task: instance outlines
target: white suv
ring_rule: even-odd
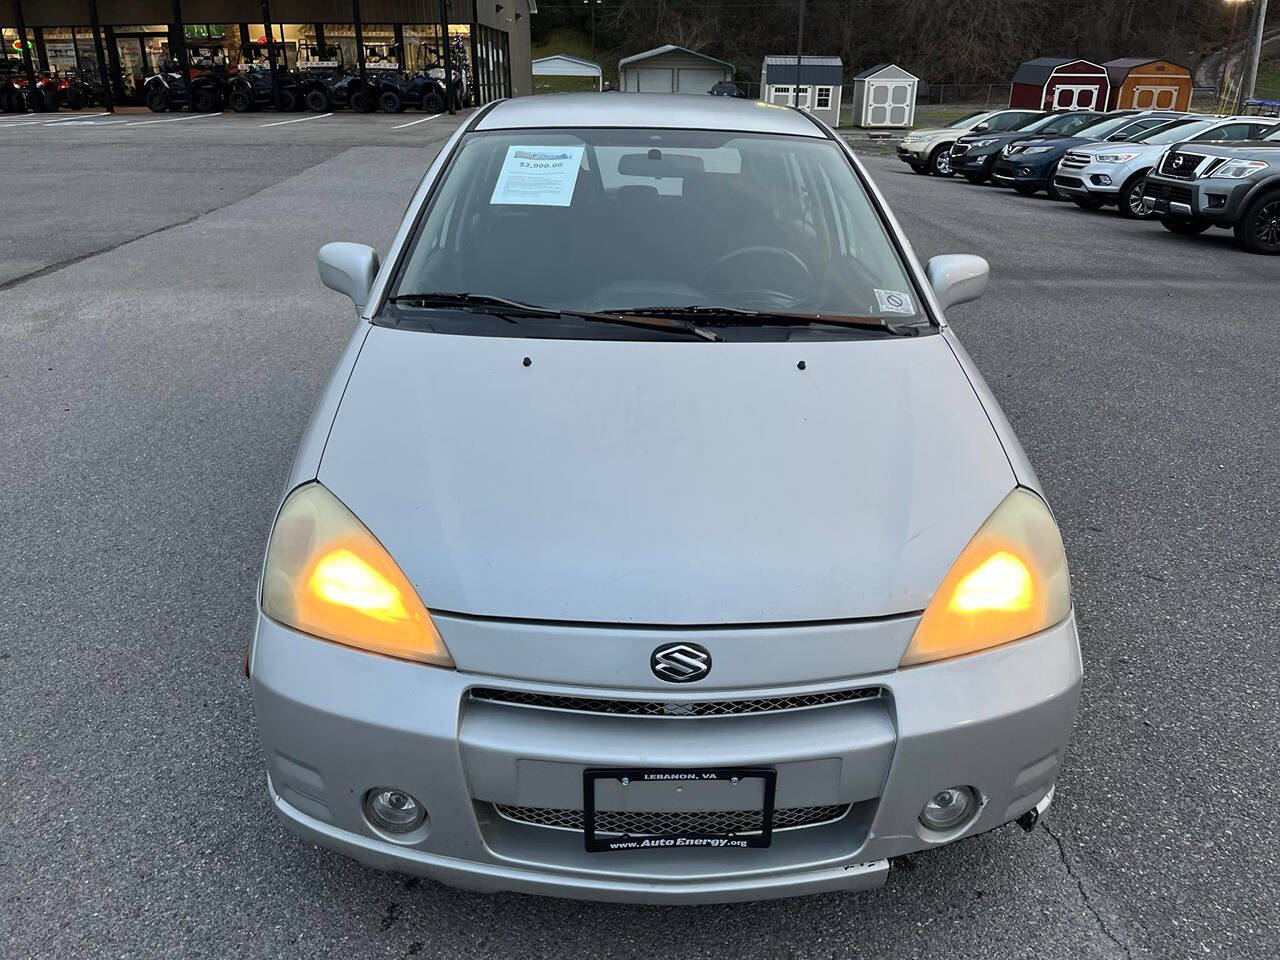
[[[1208,117],[1189,115],[1151,129],[1128,142],[1106,142],[1076,147],[1066,153],[1055,174],[1054,186],[1084,209],[1096,209],[1108,204],[1116,204],[1122,216],[1144,220],[1152,215],[1143,202],[1143,188],[1146,176],[1169,145],[1182,142],[1247,140],[1259,138],[1280,123],[1280,119],[1254,116]]]

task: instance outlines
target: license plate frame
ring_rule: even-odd
[[[772,841],[777,769],[762,767],[654,768],[608,768],[584,768],[583,775],[583,833],[585,849],[592,853],[655,849],[756,849],[769,847]],[[747,834],[712,834],[706,833],[597,835],[596,830],[596,783],[603,779],[638,782],[675,781],[693,782],[729,781],[759,778],[763,783],[761,830]]]

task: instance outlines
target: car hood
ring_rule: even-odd
[[[909,131],[906,136],[918,139],[927,139],[942,136],[957,136],[969,132],[964,130],[959,130],[951,128],[925,128],[927,129],[913,130]]]
[[[663,625],[768,623],[876,617],[922,610],[964,545],[1016,483],[1011,467],[982,406],[944,336],[798,343],[733,343],[560,340],[443,335],[371,327],[335,417],[317,475],[387,547],[430,608],[504,618]]]
[[[1060,154],[1067,150],[1083,144],[1095,144],[1099,142],[1091,138],[1051,136],[1012,140],[1012,145],[1020,149],[1032,146],[1050,146],[1056,152]],[[1037,158],[1043,158],[1047,154],[1037,154]]]
[[[1073,152],[1089,156],[1112,153],[1119,151],[1134,153],[1141,155],[1162,153],[1169,148],[1165,145],[1148,144],[1125,141],[1088,141],[1071,148]]]
[[[1254,141],[1185,141],[1167,148],[1170,152],[1181,151],[1208,156],[1269,160],[1275,163],[1280,152],[1280,141],[1270,141],[1256,140]]]

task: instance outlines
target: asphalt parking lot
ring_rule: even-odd
[[[950,317],[1021,438],[1055,507],[1071,562],[1087,678],[1081,714],[1052,812],[1030,836],[1013,827],[895,865],[886,888],[868,894],[697,908],[622,907],[463,892],[371,870],[290,837],[271,814],[247,686],[239,671],[267,527],[311,403],[352,326],[350,305],[318,284],[313,254],[328,239],[358,240],[385,250],[415,183],[458,120],[444,116],[263,115],[130,115],[0,123],[5,214],[0,226],[0,808],[0,955],[7,957],[641,957],[1222,958],[1275,956],[1280,939],[1280,779],[1275,762],[1280,606],[1278,382],[1280,261],[1242,254],[1220,230],[1195,238],[998,189],[916,176],[890,156],[865,160],[922,258],[945,252],[978,252],[993,264],[989,294]]]

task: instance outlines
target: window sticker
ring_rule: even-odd
[[[880,312],[885,313],[899,313],[912,315],[916,312],[910,295],[903,292],[877,289],[875,291]]]
[[[568,207],[571,202],[584,149],[583,145],[549,147],[527,146],[510,146],[500,172],[490,201],[491,205],[517,204]]]

